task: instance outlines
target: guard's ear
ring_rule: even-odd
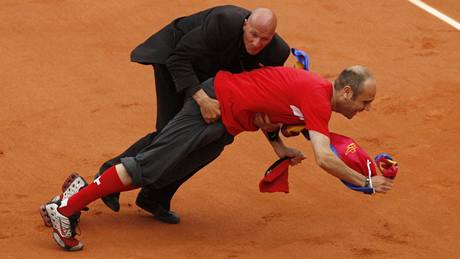
[[[248,19],[244,19],[243,27],[242,27],[244,32],[246,32],[246,31],[248,27]]]

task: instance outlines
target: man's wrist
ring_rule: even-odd
[[[279,128],[276,130],[271,132],[267,132],[266,137],[267,135],[268,140],[272,142],[277,141],[279,138],[280,140],[279,135],[280,130]]]
[[[366,179],[364,179],[364,187],[369,188],[374,188],[373,184],[372,183],[372,178],[370,177],[366,177]]]
[[[371,187],[371,185],[370,178],[365,178],[363,187],[367,187],[365,188]]]

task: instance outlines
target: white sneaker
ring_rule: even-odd
[[[81,242],[75,238],[76,232],[76,228],[78,225],[80,216],[80,212],[69,217],[62,215],[58,210],[60,203],[60,201],[57,202],[49,203],[45,205],[45,211],[47,215],[51,222],[53,229],[52,235],[54,240],[59,246],[65,250],[69,251],[73,251],[82,250],[83,246],[82,242]]]
[[[62,186],[62,194],[54,197],[46,204],[41,205],[39,211],[42,218],[45,226],[49,227],[53,226],[52,225],[50,218],[46,215],[49,215],[46,213],[45,206],[49,203],[55,203],[64,199],[68,199],[76,193],[80,191],[80,190],[88,185],[86,181],[77,173],[73,173],[67,177]]]

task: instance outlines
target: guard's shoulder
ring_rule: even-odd
[[[272,40],[271,45],[279,51],[283,51],[283,53],[287,53],[289,56],[290,50],[290,48],[286,41],[280,36],[276,33],[275,34]]]
[[[230,5],[226,5],[213,8],[206,18],[204,25],[205,31],[207,31],[220,34],[223,33],[230,37],[232,37],[241,33],[244,20],[250,13],[249,11],[239,7]]]
[[[250,14],[250,11],[244,8],[238,6],[232,5],[223,5],[219,6],[215,6],[217,7],[213,8],[213,11],[225,13],[231,14],[232,13],[237,13]]]
[[[262,59],[266,64],[264,65],[277,66],[282,66],[288,58],[290,54],[290,48],[288,44],[277,34],[275,34],[270,43],[265,49],[262,53]]]
[[[250,14],[250,11],[240,7],[232,5],[222,5],[224,6],[220,6],[216,7],[211,11],[210,16],[218,19],[222,21],[232,22],[244,19],[246,17]]]

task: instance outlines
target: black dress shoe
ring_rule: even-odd
[[[180,222],[180,216],[176,213],[172,211],[170,211],[164,208],[157,202],[153,202],[148,200],[142,199],[142,198],[138,196],[136,200],[136,205],[142,209],[152,214],[156,220],[158,220],[164,223],[171,224],[179,224]]]
[[[119,199],[120,193],[114,193],[110,194],[101,198],[105,205],[115,212],[117,212],[120,210],[120,206]],[[100,173],[97,173],[94,178],[95,179],[97,179],[100,175]]]
[[[120,193],[115,193],[108,195],[101,198],[105,205],[115,212],[117,212],[120,210],[120,206],[119,199]]]

